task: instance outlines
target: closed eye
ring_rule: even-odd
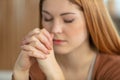
[[[44,21],[48,22],[53,20],[53,18],[47,19],[48,18],[44,18]]]
[[[64,20],[65,23],[71,23],[75,20],[73,19],[69,20]]]

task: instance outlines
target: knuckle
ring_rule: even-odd
[[[35,41],[33,42],[32,42],[31,46],[36,47],[40,44],[39,43]]]
[[[36,28],[32,31],[35,33],[39,33],[40,31],[40,29],[38,28]]]
[[[43,35],[42,33],[38,33],[40,34],[36,35],[37,39],[40,40],[42,39]]]
[[[24,45],[24,49],[25,48],[28,50],[32,50],[32,47],[29,45]]]
[[[31,39],[32,41],[36,41],[36,37],[34,36],[32,36]]]
[[[31,46],[27,45],[25,46],[30,50],[32,50]]]
[[[45,28],[41,29],[41,33],[42,33],[46,30],[44,29]]]
[[[38,28],[33,29],[36,31],[37,31],[41,30]]]
[[[47,30],[45,29],[44,27],[42,30],[43,32]]]
[[[45,33],[47,33],[49,32],[45,29],[43,29],[44,34]]]
[[[34,46],[37,46],[38,44],[38,42],[34,42]]]

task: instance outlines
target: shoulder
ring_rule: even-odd
[[[114,80],[112,79],[116,80],[120,79],[120,56],[118,55],[114,55],[102,54],[98,54],[98,56],[97,56],[94,68],[94,76],[96,79],[94,80]]]

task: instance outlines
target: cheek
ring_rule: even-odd
[[[68,33],[67,34],[69,38],[72,42],[75,41],[73,42],[77,42],[77,39],[79,41],[83,41],[84,40],[88,37],[88,33],[86,27],[87,26],[79,26],[77,27],[76,25],[76,27],[69,29]]]

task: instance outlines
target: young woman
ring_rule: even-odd
[[[120,78],[120,56],[119,58],[120,50],[120,38],[109,16],[102,0],[40,0],[40,29],[38,28],[35,29],[29,33],[28,34],[22,42],[21,51],[19,56],[15,64],[13,72],[13,79],[18,80],[30,80],[28,79],[35,80],[119,80]]]

